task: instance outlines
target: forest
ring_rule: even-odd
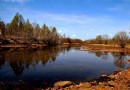
[[[49,46],[52,46],[57,45],[63,43],[81,43],[82,41],[82,40],[74,38],[70,38],[69,36],[59,34],[57,31],[56,27],[48,26],[44,23],[40,28],[40,25],[39,24],[35,22],[33,23],[30,22],[29,19],[25,20],[22,15],[17,12],[15,16],[13,18],[11,22],[6,24],[0,19],[0,38],[1,44],[45,44]]]

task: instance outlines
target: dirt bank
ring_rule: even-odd
[[[119,52],[130,53],[130,48],[125,47],[127,48],[122,48],[118,46],[114,46],[104,45],[86,45],[88,46],[84,46],[82,50],[86,50],[95,51],[99,51],[112,52]]]
[[[1,45],[0,48],[24,48],[28,47],[35,48],[47,46],[46,44],[4,44],[6,45]]]
[[[53,88],[49,88],[45,90],[130,90],[130,68],[128,69],[127,69],[123,71],[119,72],[115,74],[112,74],[108,76],[106,75],[101,75],[103,76],[98,79],[94,80],[90,82],[82,82],[78,84],[75,84],[68,81],[62,81],[60,82],[62,83],[58,82],[55,83]],[[64,84],[66,85],[63,85]]]

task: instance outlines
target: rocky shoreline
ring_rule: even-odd
[[[120,72],[116,72],[113,74],[106,76],[108,75],[101,75],[103,76],[95,80],[88,82],[82,82],[78,84],[74,84],[73,82],[69,81],[62,81],[56,82],[52,88],[48,88],[45,90],[130,90],[130,68],[127,69]]]

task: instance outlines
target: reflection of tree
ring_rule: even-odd
[[[128,63],[126,62],[127,58],[125,57],[125,53],[121,52],[122,53],[112,53],[112,54],[114,58],[114,64],[116,67],[116,71],[118,71],[125,67],[125,65]]]
[[[73,47],[69,46],[64,46],[66,47],[62,47],[62,53],[64,54],[69,51],[71,51],[69,50]]]
[[[101,57],[102,53],[103,52],[98,51],[96,53],[95,51],[95,55],[98,57]]]
[[[65,49],[68,51],[70,51],[71,47],[72,46],[69,46]]]
[[[108,52],[104,52],[99,51],[95,52],[95,55],[98,57],[102,57],[103,60],[106,60],[108,57]]]
[[[5,54],[1,52],[0,53],[0,69],[1,69],[5,62]]]
[[[16,76],[20,76],[23,72],[25,68],[29,67],[29,65],[31,62],[31,53],[29,53],[29,51],[22,49],[24,50],[19,49],[21,50],[18,50],[6,53],[5,58],[7,58],[5,59],[9,61],[7,62],[11,65],[10,66],[14,72]]]
[[[43,50],[42,52],[42,50],[38,52],[40,52],[39,60],[40,59],[44,65],[45,64],[48,62],[48,60],[52,62],[54,62],[56,59],[57,55],[59,55],[60,51],[61,50],[57,47],[48,47],[50,48],[45,47]],[[38,57],[37,56],[37,58],[38,58]]]
[[[103,52],[102,55],[103,60],[107,60],[108,58],[108,52]]]
[[[48,61],[53,62],[56,60],[57,55],[59,55],[63,49],[58,47],[46,47],[42,49],[31,49],[25,48],[27,49],[21,48],[14,50],[9,51],[4,53],[2,51],[0,54],[0,68],[3,64],[4,65],[6,59],[7,61],[15,74],[17,77],[21,75],[25,69],[28,69],[31,64],[35,69],[35,67],[39,62],[40,60],[43,64],[43,65],[47,63]]]
[[[87,50],[88,54],[92,54],[96,52],[92,51],[88,51]]]
[[[130,59],[127,60],[128,64],[128,68],[130,68]]]

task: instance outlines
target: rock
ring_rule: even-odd
[[[81,83],[80,82],[79,87],[82,87],[83,85],[83,83]]]
[[[73,85],[70,85],[69,88],[73,88]]]
[[[48,89],[51,90],[58,90],[58,88],[50,88],[52,89]]]
[[[108,81],[108,84],[114,86],[118,86],[118,83],[117,83],[113,81]]]
[[[54,85],[54,87],[63,87],[68,86],[74,84],[70,81],[58,81],[60,82],[56,82]]]
[[[97,84],[104,86],[105,86],[105,83],[104,82],[100,82]]]
[[[96,81],[89,82],[93,85],[96,85],[97,83],[97,81]]]
[[[98,85],[93,88],[96,88],[91,90],[105,90],[105,87],[103,87],[99,85]]]
[[[108,77],[112,78],[115,78],[115,75],[111,75]]]
[[[111,90],[111,87],[107,86],[105,86],[105,90]]]
[[[91,87],[91,84],[88,82],[83,82],[85,83],[81,83],[79,84],[83,87],[87,87],[85,88]]]
[[[102,75],[102,77],[107,77],[107,75]]]

